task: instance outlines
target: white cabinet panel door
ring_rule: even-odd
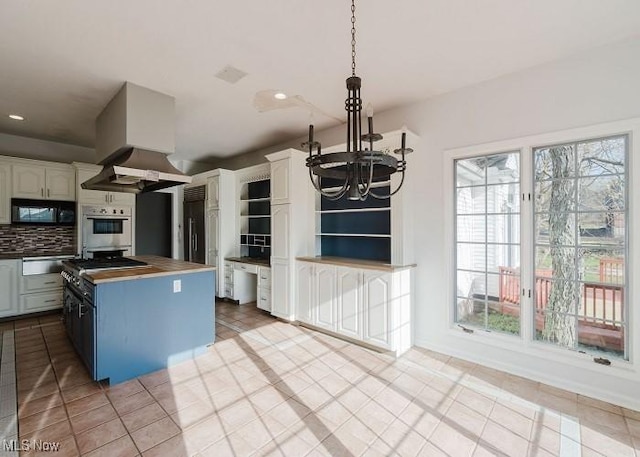
[[[364,341],[387,348],[391,348],[390,296],[391,292],[391,273],[365,272],[363,275],[363,286],[364,324],[363,328],[364,334]]]
[[[324,329],[332,331],[336,331],[336,270],[334,266],[318,265],[316,268],[316,281],[314,285],[316,296],[316,309],[312,311],[315,317],[315,325]]]
[[[0,224],[11,224],[11,196],[11,165],[9,164],[0,163]]]
[[[296,301],[297,307],[296,312],[296,316],[299,321],[314,325],[314,317],[312,313],[312,309],[315,309],[314,286],[314,268],[313,264],[298,262],[296,267],[297,269],[297,284]]]
[[[276,205],[271,207],[271,238],[272,242],[271,251],[271,256],[279,258],[289,258],[290,226],[289,215],[290,205]]]
[[[271,279],[272,283],[271,288],[271,313],[276,316],[288,320],[292,319],[292,314],[290,306],[290,292],[289,294],[290,273],[289,260],[278,260],[272,258],[271,265]]]
[[[18,314],[18,291],[17,289],[18,283],[17,279],[19,260],[7,260],[5,261],[0,261],[0,289],[3,293],[0,293],[0,317],[9,316]]]
[[[214,209],[219,207],[219,176],[215,176],[207,179],[207,208]]]
[[[75,201],[75,173],[73,169],[64,169],[46,168],[46,191],[45,198],[55,200]]]
[[[82,189],[81,184],[86,181],[95,176],[99,171],[98,169],[94,170],[82,169],[78,168],[76,173],[76,177],[78,186],[78,202],[82,204],[89,204],[93,203],[98,204],[109,204],[109,196],[108,192],[102,191]]]
[[[134,206],[136,201],[136,194],[132,193],[124,192],[109,192],[108,197],[109,203],[114,205],[123,206],[123,205],[130,206]]]
[[[283,204],[290,203],[289,165],[290,166],[289,160],[282,160],[271,163],[271,204]]]
[[[362,275],[358,270],[349,268],[337,268],[337,332],[358,339],[362,339],[362,299],[361,295],[362,291]]]
[[[21,165],[13,165],[13,190],[12,194],[14,198],[22,198],[41,199],[45,198],[45,169],[42,167],[37,167]]]

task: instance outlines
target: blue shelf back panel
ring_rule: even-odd
[[[269,217],[265,217],[263,218],[250,218],[248,225],[248,232],[254,234],[270,234],[270,230],[271,226]]]
[[[96,380],[109,379],[111,385],[155,371],[204,353],[207,345],[215,341],[215,271],[204,272],[120,281],[95,285],[96,316]],[[181,292],[174,293],[174,280],[181,280]]]
[[[263,215],[270,216],[270,201],[260,201],[258,202],[248,202],[248,214],[253,215]]]
[[[265,259],[269,259],[271,251],[270,252],[270,247],[253,246],[249,246],[248,249],[248,255],[249,257]]]
[[[345,237],[335,236],[321,236],[321,252],[322,256],[332,256],[381,261],[390,262],[391,258],[391,242],[390,238]]]
[[[250,199],[265,198],[270,197],[270,180],[264,180],[248,183],[248,198]]]
[[[373,212],[343,213],[326,213],[321,215],[321,233],[369,234],[384,235],[389,235],[391,226],[390,211],[377,211]]]

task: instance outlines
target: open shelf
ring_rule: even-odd
[[[271,236],[271,225],[270,220],[271,209],[270,204],[271,198],[270,179],[255,181],[242,184],[239,199],[240,203],[239,207],[240,229],[240,251],[242,256],[259,257],[267,258],[270,256]]]
[[[316,213],[321,214],[332,214],[343,213],[341,214],[350,213],[373,212],[383,211],[384,212],[388,212],[392,209],[389,207],[383,207],[381,208],[359,208],[345,209],[323,210],[316,210]]]
[[[266,197],[262,198],[241,198],[240,201],[243,202],[270,202],[270,197]]]
[[[372,234],[352,233],[317,233],[316,236],[320,236],[343,237],[356,237],[377,238],[389,238],[392,236],[389,234]]]

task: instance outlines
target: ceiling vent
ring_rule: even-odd
[[[231,84],[235,84],[236,83],[247,75],[247,73],[241,70],[229,65],[226,66],[214,76],[220,79]]]

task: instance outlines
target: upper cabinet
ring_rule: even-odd
[[[207,179],[207,205],[208,209],[219,209],[219,186],[220,176],[214,176]]]
[[[33,164],[14,164],[12,176],[12,196],[15,198],[60,200],[75,201],[75,174],[72,167],[63,165],[54,167],[48,166],[40,166]]]
[[[272,188],[271,201],[273,205],[290,203],[290,192],[289,177],[291,165],[289,160],[278,160],[271,163],[271,174]]]
[[[0,162],[0,224],[10,224],[11,220],[11,165],[8,163]]]
[[[89,164],[76,164],[76,174],[77,184],[78,202],[82,204],[92,204],[118,206],[133,206],[135,203],[135,194],[123,192],[111,192],[83,189],[81,184],[93,177],[101,171],[103,167]]]

